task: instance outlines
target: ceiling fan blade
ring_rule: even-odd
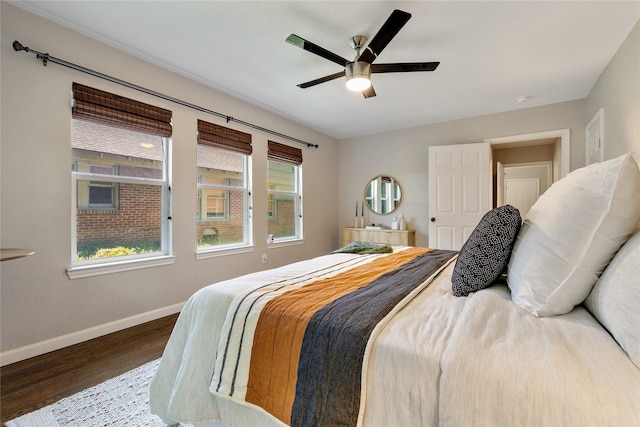
[[[375,97],[376,95],[376,93],[373,87],[373,85],[372,84],[369,88],[362,91],[364,98],[368,98]]]
[[[295,46],[303,49],[317,55],[321,57],[329,60],[343,67],[350,61],[321,47],[298,36],[294,34],[292,34],[285,40],[289,43]]]
[[[414,63],[398,63],[376,64],[371,64],[371,73],[382,73],[405,72],[412,72],[433,71],[437,68],[440,63],[438,62],[418,62]]]
[[[387,45],[396,35],[411,17],[409,13],[396,9],[392,13],[368,45],[360,56],[358,60],[363,62],[372,63]]]
[[[326,76],[307,82],[299,84],[297,86],[304,89],[319,84],[330,81],[337,78],[344,77],[345,75],[345,71],[340,72],[336,73]]]

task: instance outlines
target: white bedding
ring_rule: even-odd
[[[459,314],[458,325],[448,344],[442,362],[440,425],[459,426],[503,425],[514,426],[640,426],[640,372],[616,342],[583,307],[577,307],[569,313],[561,316],[537,318],[513,304],[507,286],[494,286],[473,295]]]
[[[513,304],[507,287],[499,284],[461,299],[452,295],[450,277],[455,263],[451,263],[428,288],[400,312],[381,332],[372,348],[368,367],[366,401],[363,416],[364,426],[396,426],[549,425],[640,426],[640,372],[609,334],[581,306],[566,315],[540,319]],[[168,422],[199,423],[219,421],[238,426],[282,426],[280,422],[258,409],[227,401],[218,402],[209,391],[219,333],[234,295],[247,288],[358,256],[337,253],[219,283],[200,290],[185,304],[151,386],[151,410]]]
[[[193,424],[220,421],[220,411],[214,397],[209,391],[210,381],[213,374],[219,337],[229,307],[236,294],[244,290],[278,280],[298,275],[359,256],[350,254],[335,254],[318,257],[278,268],[254,273],[208,286],[198,291],[188,300],[180,314],[166,348],[150,390],[150,406],[152,413],[159,415],[168,424],[179,422]],[[252,415],[249,410],[246,416]],[[254,426],[263,424],[247,424]]]

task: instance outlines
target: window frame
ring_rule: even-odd
[[[71,176],[72,195],[71,200],[72,219],[71,234],[71,267],[67,269],[68,276],[72,279],[123,271],[152,266],[171,264],[175,261],[175,257],[171,253],[172,244],[171,203],[171,167],[172,163],[171,148],[172,141],[170,137],[159,137],[162,142],[163,163],[162,178],[154,178],[111,175],[78,171],[77,162],[72,161]],[[112,183],[117,186],[120,184],[149,185],[161,187],[161,203],[160,250],[142,254],[128,255],[91,260],[77,260],[77,210],[117,210],[119,207],[77,207],[77,185],[82,179],[91,182],[99,182]]]
[[[272,220],[277,218],[277,206],[276,199],[274,194],[268,191],[267,194],[267,218],[268,220]],[[271,186],[268,185],[269,190]]]
[[[267,158],[267,199],[269,202],[269,196],[273,197],[272,201],[273,205],[273,216],[267,212],[267,221],[277,220],[277,201],[279,196],[289,197],[293,197],[294,201],[294,234],[290,236],[280,237],[273,236],[273,239],[268,239],[268,245],[289,242],[300,241],[304,239],[303,230],[303,216],[302,173],[302,164],[297,164],[293,162],[286,161],[276,158]],[[274,162],[287,165],[294,168],[294,187],[293,191],[277,190],[272,189],[271,179],[269,175],[270,169],[269,162]]]
[[[230,184],[226,185],[220,184],[212,184],[202,183],[198,176],[197,183],[197,195],[201,194],[199,190],[206,189],[221,190],[225,191],[225,213],[224,218],[201,218],[202,212],[196,216],[196,230],[198,224],[202,222],[214,224],[218,222],[228,221],[230,216],[229,194],[234,191],[242,193],[243,209],[242,215],[243,225],[243,241],[234,243],[200,246],[198,242],[198,237],[196,234],[196,259],[202,259],[229,253],[238,253],[247,250],[253,246],[253,233],[252,196],[251,187],[252,181],[251,176],[252,155],[238,152],[221,147],[215,147],[203,145],[203,149],[213,149],[230,151],[242,156],[243,160],[243,182],[241,186]],[[196,172],[199,167],[196,158]]]
[[[119,206],[119,188],[118,183],[112,181],[108,183],[107,182],[91,180],[88,184],[88,198],[87,209],[92,209],[101,210],[110,209],[117,210]],[[92,202],[92,189],[110,189],[108,190],[110,202],[108,203],[100,203]]]
[[[157,177],[149,178],[102,174],[85,174],[92,171],[78,171],[78,163],[71,161],[71,208],[72,212],[71,251],[71,265],[67,270],[68,277],[72,279],[167,264],[175,263],[175,257],[172,253],[171,193],[172,179],[172,111],[140,101],[73,82],[72,87],[71,113],[72,133],[74,120],[79,122],[99,124],[114,130],[128,130],[160,138],[162,145],[161,155],[162,163],[161,183]],[[86,209],[78,209],[77,180],[88,177],[90,181],[118,183],[118,209],[121,208],[122,189],[120,184],[127,182],[135,184],[160,186],[160,250],[143,254],[112,257],[95,260],[77,260],[78,234],[78,212]],[[71,137],[72,160],[74,158],[74,133]],[[96,152],[95,148],[86,146],[87,150]]]
[[[208,209],[207,205],[209,196],[207,196],[207,199],[203,201],[201,197],[199,197],[200,201],[199,204],[200,208],[199,217],[196,219],[199,221],[210,222],[214,222],[227,221],[229,218],[229,208],[230,210],[229,201],[229,192],[234,190],[230,186],[211,184],[202,184],[199,179],[197,188],[199,190],[203,189],[210,190],[221,190],[224,194],[224,198],[220,198],[223,202],[223,215],[216,217],[208,217]],[[206,216],[202,218],[203,209],[204,205],[204,212]]]

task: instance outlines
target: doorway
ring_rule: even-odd
[[[522,166],[522,163],[546,162],[551,165],[551,177],[548,181],[555,182],[567,174],[569,169],[569,156],[570,132],[568,128],[560,130],[488,139],[481,143],[438,146],[429,146],[429,246],[435,248],[459,250],[484,214],[497,204],[497,163]],[[541,184],[528,182],[529,187],[537,185],[537,193],[541,194]],[[530,204],[534,204],[536,197],[531,197]]]
[[[552,168],[552,161],[530,162],[524,163],[504,164],[498,160],[496,177],[497,179],[497,197],[495,206],[501,206],[507,204],[514,206],[519,210],[522,217],[526,215],[539,196],[547,190],[553,181]]]
[[[504,185],[505,173],[510,173],[509,180],[525,179],[529,181],[511,181],[511,189],[515,192],[517,191],[522,199],[519,209],[523,217],[533,203],[554,182],[565,176],[569,170],[569,160],[570,132],[568,128],[558,130],[495,138],[484,140],[491,145],[493,184],[493,206],[496,207],[508,203],[505,198]],[[537,185],[534,181],[536,178],[540,181]],[[503,170],[508,167],[513,167],[514,169]],[[537,195],[534,187],[538,185]],[[530,201],[524,200],[530,196]]]

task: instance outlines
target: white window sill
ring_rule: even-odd
[[[245,246],[232,248],[220,249],[216,249],[204,250],[196,252],[195,255],[196,259],[199,260],[211,258],[252,252],[256,246],[251,245]]]
[[[84,265],[71,267],[66,270],[67,274],[70,279],[76,279],[121,272],[132,270],[173,264],[177,256],[171,255],[162,255],[160,256],[141,259],[118,261],[102,264]]]
[[[291,246],[295,246],[304,244],[304,239],[292,239],[288,240],[277,240],[272,243],[268,243],[267,246],[268,249],[275,248],[286,247]]]

